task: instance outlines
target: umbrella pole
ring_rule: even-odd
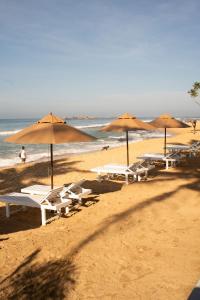
[[[51,163],[51,189],[53,189],[53,144],[50,144],[50,149]]]
[[[126,141],[127,155],[127,166],[129,166],[129,150],[128,137],[128,129],[126,132]]]
[[[164,145],[164,156],[166,156],[166,129],[165,127],[165,132]]]

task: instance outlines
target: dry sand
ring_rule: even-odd
[[[62,299],[79,300],[91,299],[182,300],[187,298],[196,281],[200,278],[200,203],[199,197],[200,181],[200,159],[197,157],[189,160],[176,168],[167,171],[163,168],[159,168],[150,176],[148,181],[134,183],[127,186],[122,182],[106,181],[100,184],[95,180],[96,174],[88,172],[90,168],[112,162],[119,163],[125,163],[126,158],[125,147],[76,156],[64,159],[58,159],[55,163],[55,184],[60,185],[81,179],[86,178],[86,186],[93,188],[93,194],[83,206],[77,206],[71,216],[60,218],[43,227],[40,226],[40,210],[30,208],[26,211],[16,213],[10,219],[6,219],[3,203],[0,207],[0,278],[1,284],[0,299]],[[34,184],[49,184],[46,161],[0,170],[0,194],[13,191],[20,191],[21,187]],[[163,144],[163,139],[150,139],[130,145],[130,160],[134,161],[138,155],[147,152],[161,152]],[[190,143],[194,140],[199,140],[200,136],[198,131],[194,136],[189,129],[179,129],[177,135],[168,139],[168,142]]]

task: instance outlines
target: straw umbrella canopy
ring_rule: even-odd
[[[128,140],[129,142],[128,133],[129,131],[142,130],[154,130],[155,128],[154,126],[144,122],[143,121],[138,119],[134,116],[130,114],[126,113],[120,116],[109,124],[101,129],[101,131],[107,132],[112,131],[121,132],[125,132],[126,134],[126,138],[127,158],[127,166],[129,166],[129,147]]]
[[[19,144],[50,144],[51,168],[51,187],[53,190],[53,144],[58,144],[72,142],[86,142],[95,140],[96,138],[81,131],[69,125],[65,124],[64,120],[50,113],[34,124],[5,139],[6,142],[14,143]]]
[[[169,128],[185,128],[190,127],[190,126],[181,121],[178,120],[171,116],[172,115],[166,114],[162,114],[164,115],[161,115],[149,123],[150,124],[158,128],[163,128],[165,129],[164,146],[164,154],[166,157],[166,129]]]

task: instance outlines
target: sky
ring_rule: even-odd
[[[138,116],[156,116],[162,113],[170,113],[176,116],[191,116],[200,117],[200,108],[187,93],[194,82],[200,80],[200,40],[199,36],[200,28],[200,0],[164,0],[62,0],[0,0],[0,118],[36,118],[44,115],[51,111],[60,116],[86,115],[99,116],[111,116],[128,112]]]

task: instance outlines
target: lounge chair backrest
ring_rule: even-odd
[[[79,193],[83,190],[82,189],[81,185],[85,182],[85,179],[84,179],[82,180],[81,180],[75,183],[70,184],[69,186],[64,186],[63,191],[67,192],[71,193],[69,192],[75,193]]]
[[[173,152],[172,153],[168,153],[166,156],[166,158],[172,158],[178,154]]]
[[[64,187],[59,187],[57,188],[56,188],[52,190],[42,199],[41,204],[46,202],[47,204],[52,205],[56,203],[57,203],[61,202],[60,195],[59,195],[63,188]]]
[[[192,146],[200,146],[200,142],[199,141],[195,141],[197,142],[192,143]]]
[[[192,144],[191,147],[192,150],[199,150],[200,146],[200,142],[196,142]]]
[[[146,160],[141,160],[137,162],[136,162],[129,167],[130,170],[134,172],[136,172],[138,169],[147,167],[149,164]]]
[[[85,181],[85,179],[81,180],[75,183],[73,183],[67,186],[68,185],[64,185],[63,189],[61,190],[59,194],[61,199],[62,202],[65,198],[69,198],[67,197],[74,195],[72,196],[77,196],[82,193],[83,189],[81,186]]]
[[[148,168],[150,165],[152,168],[152,164],[147,160],[141,160],[140,163],[140,167],[143,168]]]
[[[83,179],[79,181],[71,184],[70,185],[64,184],[64,187],[67,187],[69,189],[73,188],[75,186],[81,186],[85,181],[85,179]]]
[[[169,153],[166,157],[166,159],[180,159],[181,158],[180,154],[176,152],[171,152],[173,153]]]
[[[129,165],[129,169],[134,172],[140,167],[141,163],[141,161],[140,161],[133,163],[130,167]]]

